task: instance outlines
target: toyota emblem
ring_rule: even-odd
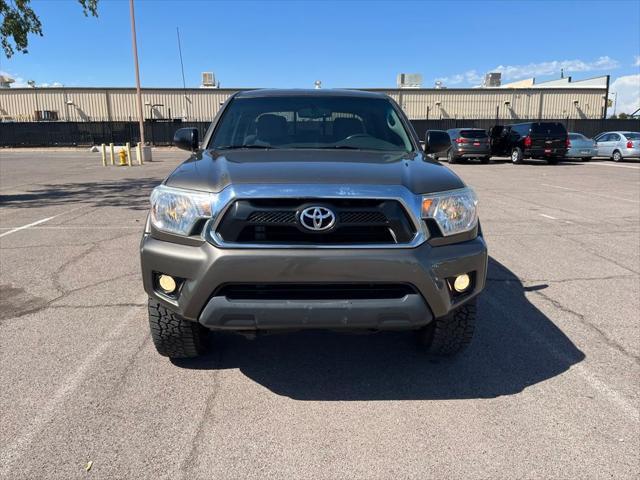
[[[313,206],[303,209],[299,216],[299,221],[302,226],[309,230],[319,232],[331,229],[336,224],[336,216],[330,209],[319,206]]]

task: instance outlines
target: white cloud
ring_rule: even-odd
[[[550,61],[538,63],[532,63],[524,65],[501,65],[490,71],[501,72],[504,80],[515,80],[525,78],[558,74],[559,75],[562,68],[565,73],[578,72],[584,72],[610,70],[617,68],[620,65],[618,61],[607,56],[603,56],[592,62],[586,62],[582,60],[576,60]]]
[[[611,98],[616,104],[616,114],[623,113],[632,113],[640,107],[640,74],[633,74],[635,75],[630,75],[619,77],[610,85],[610,92],[615,93]],[[608,110],[609,115],[613,113],[613,107]]]
[[[640,66],[640,55],[636,55],[638,56],[635,56],[635,60],[633,66],[638,67]]]
[[[14,79],[14,83],[11,84],[11,88],[25,88],[29,86],[27,82],[23,77],[7,72],[0,70],[0,75],[9,77]],[[50,83],[37,83],[36,86],[41,88],[54,87],[63,87],[63,84],[59,82],[54,82]]]
[[[461,74],[453,75],[449,77],[441,77],[436,79],[436,81],[442,81],[445,86],[458,85],[462,83],[469,84],[475,84],[483,82],[483,76],[475,70],[470,70]]]
[[[603,56],[593,61],[574,60],[550,61],[520,65],[500,65],[487,72],[501,72],[503,81],[508,81],[534,77],[556,75],[559,77],[561,69],[567,74],[574,72],[584,72],[612,70],[620,66],[618,61],[607,56]],[[466,72],[436,79],[441,81],[446,85],[457,85],[464,84],[471,85],[483,83],[484,75],[479,73],[475,70],[470,70]]]
[[[3,71],[0,70],[0,75],[14,79],[14,83],[11,84],[11,87],[16,88],[28,87],[27,81],[22,78],[22,77]]]

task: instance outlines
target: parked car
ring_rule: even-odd
[[[491,155],[491,151],[488,134],[484,129],[462,128],[448,129],[447,132],[451,139],[451,147],[447,153],[447,159],[449,163],[453,164],[464,158],[476,159],[480,159],[481,163],[489,163]]]
[[[618,162],[628,158],[640,158],[640,132],[616,131],[613,132],[605,132],[600,134],[595,137],[597,152],[597,157],[605,157]]]
[[[569,132],[568,136],[569,138],[569,148],[566,154],[566,158],[579,158],[583,161],[588,161],[597,154],[596,145],[595,141],[579,133]]]
[[[521,164],[525,158],[545,158],[549,164],[554,164],[565,157],[568,146],[568,133],[563,124],[558,122],[531,122],[503,126],[497,125],[491,128],[489,132],[492,155],[501,156],[510,156],[513,164]]]
[[[424,349],[434,355],[455,355],[471,342],[476,314],[476,298],[485,286],[488,256],[478,218],[476,195],[453,171],[426,158],[425,154],[449,149],[450,137],[443,131],[426,138],[424,151],[414,130],[399,106],[384,94],[322,90],[260,90],[235,93],[224,105],[201,141],[195,128],[178,129],[173,142],[191,155],[151,193],[151,207],[140,247],[143,285],[148,295],[151,338],[160,354],[173,358],[194,357],[207,349],[206,330],[233,331],[253,337],[260,332],[308,329],[353,330],[415,330]]]

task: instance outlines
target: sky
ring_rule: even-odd
[[[312,88],[316,79],[326,88],[395,87],[397,73],[422,73],[425,88],[440,80],[449,88],[479,86],[486,71],[502,71],[503,82],[532,77],[539,81],[560,77],[560,68],[575,79],[611,74],[612,91],[618,91],[617,112],[630,112],[640,107],[640,1],[580,1],[444,1],[235,1],[135,0],[142,87],[182,87],[176,28],[180,30],[187,88],[200,86],[200,72],[213,71],[222,87],[289,87]],[[32,0],[32,7],[42,20],[44,37],[31,37],[28,54],[16,53],[9,60],[0,52],[0,71],[15,78],[17,87],[32,79],[40,86],[133,86],[135,81],[132,56],[129,7],[127,0],[99,0],[99,18],[85,17],[77,0]]]

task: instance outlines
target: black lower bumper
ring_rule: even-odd
[[[424,299],[418,294],[411,294],[399,299],[318,300],[231,300],[222,296],[216,296],[210,299],[199,318],[199,322],[210,329],[250,330],[261,329],[268,330],[304,328],[309,329],[403,329],[419,328],[431,322],[432,315]]]

